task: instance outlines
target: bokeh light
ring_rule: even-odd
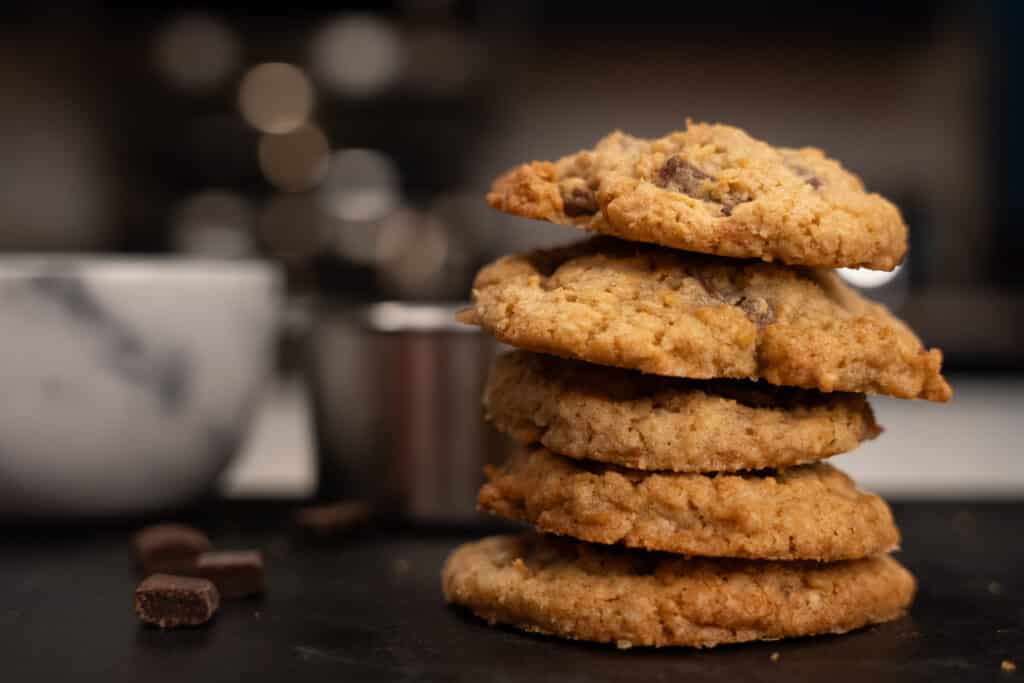
[[[266,134],[261,137],[258,151],[260,167],[265,177],[279,189],[289,192],[296,192],[308,190],[316,186],[323,178],[327,171],[330,151],[327,139],[322,130],[314,124],[305,124],[294,131],[280,135]]]
[[[365,15],[349,15],[332,20],[322,27],[314,37],[311,48],[311,62],[314,75],[327,88],[336,93],[352,97],[365,97],[379,93],[397,81],[402,71],[404,60],[403,47],[400,35],[390,21]]]
[[[422,28],[411,33],[408,38],[408,65],[405,76],[406,81],[412,89],[434,95],[449,95],[456,94],[472,82],[480,71],[481,49],[461,31],[445,28]]]
[[[221,190],[209,190],[187,197],[175,211],[172,229],[172,237],[175,249],[179,252],[193,255],[228,258],[236,258],[250,255],[253,250],[251,232],[253,221],[253,210],[248,201],[238,194]]]
[[[294,65],[283,63],[263,63],[249,70],[244,76],[239,89],[239,107],[243,116],[250,125],[264,133],[281,134],[295,131],[308,120],[312,112],[314,101],[314,91],[310,81],[303,71]]]
[[[448,232],[444,224],[430,216],[410,209],[403,209],[390,216],[382,223],[376,246],[376,260],[383,283],[401,296],[416,298],[435,290],[445,275],[444,269],[451,245]]]
[[[462,189],[437,195],[431,202],[427,212],[437,220],[445,224],[455,240],[464,245],[471,251],[483,257],[495,256],[501,251],[500,244],[496,243],[492,222],[496,214],[481,198],[481,192]]]
[[[347,221],[324,215],[322,223],[326,237],[333,251],[347,261],[361,265],[372,266],[376,265],[376,253],[377,243],[382,227],[382,221]]]
[[[324,212],[333,217],[347,221],[372,221],[380,219],[394,210],[400,203],[401,199],[399,174],[395,163],[387,156],[381,152],[369,149],[343,149],[334,153],[329,162],[327,173],[318,192],[318,200]]]
[[[234,31],[223,21],[206,13],[190,12],[178,15],[163,25],[156,34],[154,46],[157,67],[167,81],[184,90],[200,92],[212,90],[222,85],[239,67],[240,42]]]
[[[321,246],[321,220],[319,211],[309,195],[303,194],[278,194],[271,198],[261,210],[256,227],[257,238],[264,251],[270,256],[292,266],[302,265],[312,259],[318,252]]]

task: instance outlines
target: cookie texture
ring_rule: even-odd
[[[605,462],[637,469],[695,472],[734,471],[785,467],[817,460],[855,449],[861,441],[874,438],[881,431],[863,394],[836,393],[830,394],[739,380],[692,380],[656,376],[523,351],[515,351],[498,356],[492,367],[484,393],[485,413],[495,427],[523,444],[540,443],[562,455]]]
[[[602,544],[620,543],[626,546],[696,556],[760,559],[833,561],[860,558],[894,550],[900,538],[889,507],[878,496],[858,490],[851,478],[824,462],[785,470],[742,474],[646,473],[612,466],[570,460],[539,447],[515,452],[502,466],[486,468],[487,479],[478,496],[478,508],[510,519],[527,522],[542,531]]]
[[[662,375],[707,379],[722,378],[763,379],[770,383],[831,391],[885,394],[901,398],[947,401],[952,391],[940,374],[942,357],[939,349],[926,350],[910,329],[880,305],[865,300],[841,282],[835,272],[705,256],[601,237],[566,247],[504,257],[480,270],[474,282],[472,307],[460,315],[461,321],[477,324],[505,343],[529,350]]]
[[[494,536],[458,547],[448,558],[442,572],[442,588],[447,601],[467,607],[488,622],[513,625],[524,630],[567,638],[616,644],[620,647],[669,645],[709,647],[721,644],[841,632],[899,618],[911,603],[916,586],[912,575],[888,555],[828,564],[808,562],[761,562],[749,560],[689,559],[527,534],[519,536]]]
[[[635,241],[649,242],[688,251],[820,267],[862,267],[890,270],[901,262],[907,250],[907,230],[898,209],[883,197],[866,191],[859,178],[815,148],[775,148],[734,127],[689,122],[686,129],[652,141],[616,132],[602,139],[592,150],[582,151],[554,162],[539,161],[517,167],[495,181],[486,199],[491,206],[506,213],[583,227]]]

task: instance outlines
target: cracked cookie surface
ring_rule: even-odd
[[[843,284],[834,272],[694,254],[599,236],[567,247],[504,257],[480,270],[474,282],[472,307],[460,314],[461,321],[479,325],[503,342],[529,350],[662,375],[706,379],[716,378],[761,379],[770,383],[821,390],[884,394],[900,398],[947,401],[953,393],[941,374],[942,353],[924,348],[914,333],[883,306],[868,301]]]
[[[581,227],[635,241],[649,242],[687,251],[821,267],[862,267],[890,270],[904,260],[908,232],[898,209],[883,197],[865,190],[859,178],[815,148],[777,148],[753,138],[740,129],[724,125],[688,122],[687,129],[650,141],[615,131],[592,148],[552,162],[539,161],[519,166],[497,179],[487,197],[488,204],[505,213]]]
[[[879,496],[859,490],[848,476],[824,462],[778,471],[718,475],[638,471],[583,461],[574,461],[537,447],[518,450],[502,465],[485,469],[487,479],[478,496],[478,508],[509,519],[526,522],[543,532],[574,537],[579,540],[695,556],[779,560],[813,560],[827,562],[856,559],[894,550],[900,538],[889,507]]]
[[[612,643],[622,648],[634,646],[673,646],[711,647],[720,644],[842,632],[899,618],[911,603],[916,588],[913,576],[889,555],[832,563],[679,558],[663,554],[592,545],[530,533],[517,536],[495,536],[460,546],[449,555],[442,571],[442,588],[446,601],[464,606],[492,624],[508,624],[527,631],[573,639]]]
[[[863,394],[828,393],[736,380],[690,380],[656,376],[523,351],[514,351],[498,356],[491,369],[484,394],[485,414],[495,427],[523,444],[540,443],[559,454],[578,459],[590,459],[637,469],[694,472],[713,472],[785,467],[810,462],[852,450],[881,431]]]

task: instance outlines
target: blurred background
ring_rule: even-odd
[[[569,154],[616,128],[649,137],[683,127],[685,117],[732,123],[773,144],[820,146],[901,207],[911,228],[912,255],[895,273],[855,271],[843,275],[907,319],[929,345],[943,347],[957,397],[951,406],[874,402],[888,434],[840,463],[871,487],[900,496],[1020,496],[1024,491],[1024,465],[1018,456],[1024,401],[1024,230],[1024,194],[1019,191],[1024,134],[1021,130],[1024,8],[1013,2],[925,2],[667,4],[641,1],[629,4],[406,0],[387,3],[206,4],[125,9],[102,3],[5,3],[0,14],[0,249],[6,252],[107,252],[270,260],[284,271],[284,330],[273,387],[220,486],[230,495],[308,495],[317,487],[317,444],[331,443],[332,459],[382,457],[366,433],[380,428],[380,416],[359,413],[366,366],[424,402],[473,392],[474,359],[460,384],[449,377],[469,353],[447,354],[447,308],[466,297],[474,270],[500,253],[572,240],[576,231],[496,214],[481,201],[492,177],[515,163]],[[415,431],[388,477],[400,479],[415,467],[419,444],[440,438],[423,424],[478,422],[477,401],[441,400],[446,413],[412,417],[396,429]],[[471,490],[478,462],[466,453],[427,467],[458,467]],[[380,470],[348,463],[339,480],[372,479]],[[464,494],[436,480],[422,505]],[[434,306],[364,308],[380,302],[436,302]],[[333,433],[347,422],[362,424],[363,436]]]

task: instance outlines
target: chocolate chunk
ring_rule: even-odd
[[[704,181],[716,181],[715,177],[704,172],[677,155],[670,156],[659,171],[655,184],[660,187],[684,193],[692,197],[719,204],[722,215],[730,216],[735,206],[752,200],[748,193],[741,191],[730,190],[716,197],[709,192],[701,192]]]
[[[559,191],[563,202],[563,211],[567,216],[574,217],[595,214],[599,209],[593,190],[589,187],[583,178],[567,178],[560,183]]]
[[[146,574],[161,573],[188,573],[198,555],[213,548],[209,538],[199,530],[182,524],[172,523],[165,523],[144,528],[134,536],[134,545],[137,559]]]
[[[739,300],[737,304],[746,314],[749,319],[760,327],[770,324],[774,319],[774,312],[770,304],[764,299],[760,297],[744,297]]]
[[[774,321],[774,311],[768,301],[761,297],[754,297],[742,295],[738,289],[730,283],[722,287],[717,284],[715,280],[709,273],[699,271],[693,274],[709,296],[723,303],[739,307],[751,321],[762,327]]]
[[[220,594],[225,598],[237,598],[262,593],[264,589],[264,565],[262,555],[259,551],[211,551],[199,555],[195,564],[195,575],[211,581],[215,584]]]
[[[791,171],[814,189],[818,189],[823,186],[824,182],[808,168],[799,164],[789,163],[791,164],[786,164]]]
[[[369,521],[372,511],[369,505],[362,502],[343,502],[305,507],[299,510],[295,516],[295,522],[301,528],[319,536],[333,536],[348,533],[364,525]]]
[[[203,624],[210,620],[219,607],[219,595],[216,586],[207,579],[158,574],[154,574],[145,579],[136,589],[134,595],[134,606],[136,614],[141,621],[163,628],[174,628],[184,626],[195,626]]]
[[[713,298],[723,302],[731,304],[736,303],[739,297],[734,287],[729,283],[725,289],[718,286],[713,275],[703,270],[696,271],[690,274],[697,279],[706,293]]]
[[[753,200],[752,196],[748,193],[744,191],[731,190],[723,193],[717,201],[721,206],[721,211],[724,216],[730,216],[734,208],[739,205]]]
[[[564,211],[568,216],[573,217],[584,215],[592,215],[598,211],[598,206],[593,192],[588,188],[574,188],[568,197],[563,196]]]
[[[715,180],[712,176],[705,173],[677,155],[673,155],[667,159],[659,171],[655,184],[660,187],[680,192],[696,198],[703,198],[699,191],[704,180]]]

